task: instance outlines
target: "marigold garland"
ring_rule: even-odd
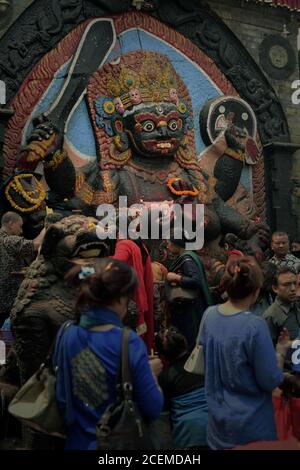
[[[178,196],[185,195],[197,196],[199,194],[199,190],[198,192],[197,188],[193,187],[193,190],[177,190],[173,187],[173,183],[180,180],[180,178],[177,178],[173,177],[168,180],[167,185],[170,191],[174,194]]]
[[[20,212],[26,213],[27,212],[32,212],[39,208],[42,203],[45,199],[46,193],[41,183],[36,180],[37,189],[33,192],[38,192],[39,196],[36,198],[31,197],[33,191],[26,191],[22,186],[20,180],[23,178],[33,177],[31,174],[22,174],[18,175],[15,175],[8,185],[5,190],[5,194],[7,199],[13,208]],[[30,207],[21,207],[15,202],[10,194],[10,190],[13,190],[21,196],[24,200],[33,205]]]

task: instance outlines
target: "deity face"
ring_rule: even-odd
[[[158,103],[146,105],[130,114],[124,117],[123,126],[124,124],[124,130],[129,136],[131,143],[139,154],[146,157],[171,156],[177,151],[184,136],[184,118],[179,112],[176,106],[172,103]]]

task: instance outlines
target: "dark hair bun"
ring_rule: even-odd
[[[168,360],[174,360],[179,357],[185,352],[187,351],[187,341],[184,335],[182,335],[174,326],[169,328],[160,330],[155,337],[155,342],[156,348],[160,356],[164,356]]]
[[[79,286],[79,294],[76,306],[76,312],[80,315],[82,311],[94,306],[109,305],[123,296],[132,297],[138,284],[136,275],[133,269],[125,263],[114,259],[104,258],[96,261],[93,265],[91,271],[94,271],[94,273],[82,276],[87,271],[85,268],[75,267],[66,276],[67,281]]]
[[[229,297],[236,300],[245,298],[261,288],[263,283],[263,273],[255,260],[247,257],[242,257],[237,260],[229,262],[226,268],[222,283],[223,288],[227,291]]]

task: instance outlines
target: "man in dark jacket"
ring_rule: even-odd
[[[167,248],[176,258],[170,267],[167,276],[167,280],[170,286],[178,287],[182,288],[183,296],[185,292],[194,293],[194,300],[184,300],[177,302],[172,302],[168,299],[172,325],[176,327],[187,340],[189,352],[194,348],[202,316],[207,307],[211,304],[211,296],[207,281],[205,269],[198,255],[191,251],[185,250],[186,240],[183,235],[181,239],[172,237],[168,242]]]
[[[297,301],[297,275],[293,268],[285,266],[285,267],[278,268],[272,288],[276,294],[276,298],[273,304],[264,312],[263,317],[267,322],[274,345],[277,343],[280,333],[283,328],[287,328],[291,341],[297,338],[300,326],[300,309],[299,304]],[[284,366],[289,369],[291,367],[291,363],[290,359],[292,351],[289,352]]]

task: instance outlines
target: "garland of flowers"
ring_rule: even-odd
[[[131,172],[136,176],[143,179],[146,182],[154,183],[157,182],[165,184],[166,179],[171,175],[178,176],[183,172],[177,162],[173,162],[169,169],[165,170],[150,169],[146,168],[142,168],[130,161],[127,166],[130,172]]]
[[[22,186],[20,180],[23,178],[33,177],[31,174],[20,174],[22,175],[17,175],[12,179],[8,185],[5,190],[5,194],[7,199],[13,208],[20,212],[32,212],[40,207],[46,196],[46,192],[41,183],[36,180],[37,189],[34,191],[26,191]],[[13,199],[10,194],[10,190],[13,190],[21,196],[24,200],[33,205],[27,208],[19,206]],[[31,197],[35,191],[39,193],[38,199]]]
[[[180,178],[173,177],[168,180],[167,185],[170,191],[174,194],[178,196],[185,195],[197,196],[199,193],[198,189],[194,187],[193,186],[193,190],[177,190],[173,187],[173,183],[180,180]]]

